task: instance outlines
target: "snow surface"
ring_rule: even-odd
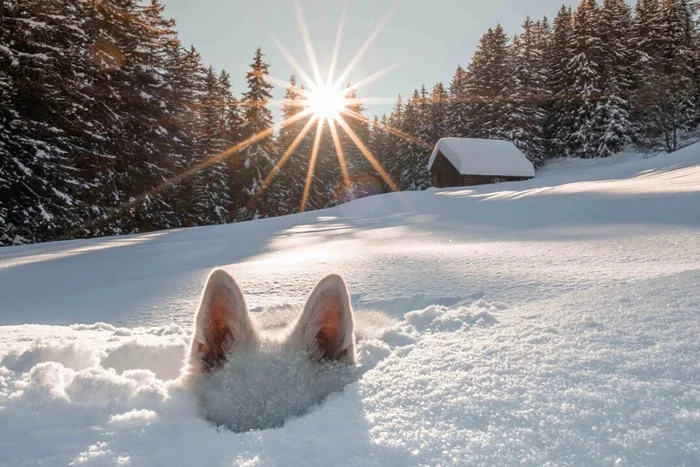
[[[647,158],[632,153],[605,160],[553,162],[527,182],[372,196],[332,209],[232,225],[169,231],[132,236],[6,248],[0,250],[0,389],[0,466],[59,465],[247,465],[700,465],[700,144],[674,154]],[[295,317],[316,282],[331,271],[341,273],[348,284],[357,320],[359,362],[349,384],[279,428],[236,433],[206,422],[195,396],[176,383],[205,276],[215,267],[225,267],[242,286],[255,320],[273,328]],[[317,400],[282,384],[272,371],[263,382],[266,392],[278,387],[292,404],[315,404]],[[222,392],[221,420],[231,420],[251,410],[240,397]],[[256,390],[239,380],[235,391]]]
[[[444,138],[438,141],[429,161],[428,168],[432,167],[438,152],[441,152],[462,175],[508,176],[519,177],[535,177],[534,166],[519,149],[509,141],[462,138]]]

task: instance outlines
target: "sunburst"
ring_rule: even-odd
[[[309,165],[300,210],[306,211],[315,167],[319,158],[320,144],[324,128],[328,126],[341,170],[345,187],[350,189],[351,183],[349,173],[340,139],[339,128],[343,131],[369,162],[391,190],[398,191],[399,187],[368,147],[346,121],[346,117],[367,124],[370,119],[350,109],[359,103],[363,105],[386,104],[392,102],[392,98],[349,98],[358,90],[385,75],[400,65],[400,61],[383,68],[358,81],[353,86],[345,87],[345,83],[399,5],[400,0],[396,2],[361,45],[351,60],[336,79],[335,75],[347,8],[343,8],[327,77],[324,81],[315,53],[311,38],[300,3],[295,0],[295,11],[298,24],[312,71],[308,73],[277,37],[274,33],[270,33],[272,41],[305,84],[307,88],[292,86],[288,82],[271,75],[265,75],[266,80],[276,86],[293,89],[302,98],[289,104],[303,107],[298,113],[280,123],[278,128],[282,129],[306,119],[305,125],[265,178],[262,184],[248,201],[248,207],[254,206],[276,176],[284,167],[296,150],[305,136],[315,127],[314,143],[309,156]],[[161,185],[145,195],[158,191],[222,160],[234,156],[253,144],[273,136],[273,127],[262,131],[239,143],[225,151],[202,162]],[[428,144],[387,125],[379,125],[381,129],[396,136],[428,148]]]
[[[398,66],[400,62],[388,66],[360,80],[354,86],[344,87],[345,82],[390,18],[398,6],[398,2],[391,8],[359,48],[352,59],[335,80],[335,73],[346,16],[346,8],[343,9],[327,76],[324,81],[317,59],[301,6],[298,0],[294,4],[298,24],[312,72],[308,73],[275,35],[271,33],[272,41],[306,85],[306,89],[294,86],[268,74],[267,79],[272,84],[293,89],[302,99],[289,104],[301,106],[305,109],[292,118],[297,118],[300,114],[304,118],[311,117],[307,124],[277,163],[249,204],[256,202],[261,192],[267,188],[274,177],[285,165],[303,137],[309,132],[315,123],[316,131],[314,142],[309,158],[309,165],[300,210],[306,211],[314,170],[319,157],[320,141],[327,122],[343,177],[343,182],[346,188],[351,188],[351,181],[339,135],[338,126],[343,131],[369,162],[391,190],[398,191],[398,186],[371,151],[347,122],[344,117],[348,117],[367,124],[369,119],[349,108],[357,104],[368,105],[391,102],[391,99],[371,98],[360,99],[348,97],[354,92],[388,73]],[[400,137],[408,136],[393,128],[383,128]]]

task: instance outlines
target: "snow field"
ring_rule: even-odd
[[[236,225],[3,249],[0,256],[0,392],[0,465],[465,465],[700,465],[700,172],[700,145],[670,155],[647,158],[629,153],[606,161],[557,161],[527,182],[371,197],[325,211]],[[206,421],[193,394],[180,388],[177,378],[205,277],[215,267],[225,267],[241,285],[255,319],[265,328],[278,328],[293,319],[316,282],[327,273],[340,272],[348,284],[357,318],[359,363],[347,386],[318,403],[302,378],[303,395],[282,398],[311,407],[279,428],[235,433]],[[235,392],[219,391],[228,423],[244,412],[244,380]],[[268,379],[271,399],[283,393],[284,377]]]

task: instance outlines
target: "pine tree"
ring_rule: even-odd
[[[280,131],[277,140],[278,154],[277,161],[291,148],[292,151],[283,167],[277,172],[267,190],[268,196],[272,198],[278,211],[277,215],[291,214],[299,211],[307,175],[309,158],[313,143],[313,125],[307,133],[298,143],[297,148],[292,148],[294,142],[312,117],[308,117],[283,127]],[[282,117],[284,121],[288,120],[304,110],[303,102],[303,96],[300,92],[304,88],[297,88],[295,76],[290,76],[290,85],[287,89],[282,107]]]
[[[490,28],[482,38],[469,66],[469,78],[467,86],[467,97],[469,101],[469,112],[468,119],[473,125],[473,137],[491,139],[506,139],[508,135],[506,124],[510,104],[508,100],[507,89],[510,72],[510,65],[508,45],[508,39],[502,27],[498,25],[494,30]]]
[[[543,105],[547,97],[544,69],[544,50],[538,40],[544,40],[537,36],[536,24],[528,17],[523,24],[523,32],[514,38],[511,48],[512,76],[507,86],[509,96],[512,104],[508,114],[509,120],[506,126],[508,139],[512,141],[537,166],[541,165],[545,158],[544,141],[544,125],[546,116]]]
[[[67,17],[69,5],[59,1],[31,0],[20,2],[9,2],[3,5],[4,14],[0,35],[3,47],[0,47],[0,100],[2,104],[0,114],[0,227],[0,244],[14,244],[44,241],[65,233],[81,220],[74,216],[77,202],[75,195],[83,185],[74,166],[74,160],[84,155],[77,143],[82,128],[77,121],[71,119],[78,90],[73,78],[77,66],[69,59],[75,50],[86,42],[76,23]]]
[[[600,100],[603,85],[602,80],[602,42],[599,34],[600,26],[599,6],[595,0],[583,0],[574,14],[571,42],[571,59],[564,69],[566,84],[564,90],[563,111],[567,113],[566,120],[570,125],[559,128],[557,138],[563,142],[564,154],[579,157],[596,157],[601,135],[601,125],[595,122],[595,112]]]
[[[306,206],[306,210],[321,209],[332,207],[341,203],[345,192],[345,188],[342,171],[333,139],[329,122],[325,120],[320,128],[318,151],[309,186],[309,195]],[[336,128],[341,146],[345,146],[344,142],[346,137],[342,129]],[[318,131],[313,131],[314,142]],[[311,149],[308,157],[311,157]],[[315,129],[319,128],[316,124]]]
[[[546,133],[545,137],[548,145],[548,156],[553,157],[563,156],[568,154],[567,140],[566,136],[573,131],[573,116],[567,106],[570,78],[566,73],[567,67],[572,58],[573,22],[573,16],[570,8],[562,6],[554,20],[554,26],[549,42],[546,64],[548,78],[547,85],[551,97],[547,102],[546,108],[548,117],[546,125]]]
[[[171,126],[177,129],[172,141],[173,145],[173,170],[177,177],[181,177],[197,167],[202,161],[198,151],[199,141],[199,133],[201,128],[199,100],[204,79],[204,70],[199,53],[192,47],[186,50],[179,45],[169,48],[165,69],[165,81],[171,94],[169,104],[172,108],[169,122]],[[197,208],[201,193],[197,192],[198,181],[201,176],[200,171],[183,178],[178,178],[174,186],[169,190],[167,199],[176,214],[177,224],[185,227],[199,225],[204,222]]]
[[[207,165],[195,175],[196,179],[195,191],[196,195],[196,213],[199,225],[224,223],[228,221],[232,206],[229,181],[229,167],[226,159],[221,159],[209,165],[208,160],[215,160],[217,156],[227,150],[231,146],[225,138],[226,127],[225,118],[226,107],[228,102],[230,82],[227,75],[223,72],[219,77],[211,66],[205,74],[201,86],[199,127],[196,150],[201,164]]]
[[[442,138],[447,136],[449,132],[448,129],[447,118],[449,106],[449,99],[447,90],[440,81],[434,87],[431,93],[430,98],[427,104],[427,121],[429,126],[428,131],[428,135],[425,141],[430,145],[433,146]]]
[[[271,113],[267,106],[272,96],[270,92],[272,86],[264,79],[269,73],[269,65],[263,61],[264,55],[259,47],[255,53],[251,68],[247,75],[248,91],[243,95],[244,117],[245,122],[242,132],[242,139],[246,140],[258,135],[263,137],[259,140],[251,144],[238,154],[233,156],[237,162],[236,168],[238,175],[234,189],[235,214],[237,220],[246,220],[268,216],[270,207],[261,202],[249,207],[248,202],[263,186],[263,182],[274,166],[276,150],[274,146],[273,131],[273,121]],[[262,202],[266,198],[259,198]]]
[[[351,186],[344,192],[343,201],[360,198],[372,193],[372,181],[380,179],[379,175],[357,145],[352,140],[349,135],[345,135],[341,128],[341,141],[348,171],[350,176]],[[347,109],[356,117],[344,117],[347,124],[362,142],[367,142],[369,139],[369,126],[364,119],[363,113],[365,109],[355,90],[348,90],[345,97],[348,101]],[[344,182],[340,179],[339,184]],[[340,186],[334,189],[339,190]]]
[[[409,134],[416,136],[419,140],[424,141],[429,144],[433,137],[432,132],[433,130],[429,112],[429,102],[430,98],[426,86],[422,85],[418,94],[414,93],[411,99],[412,99],[416,114],[416,128],[414,132]],[[406,109],[404,109],[404,119],[405,121],[408,117],[406,113]]]
[[[630,95],[634,76],[634,55],[631,42],[633,23],[631,9],[624,0],[604,0],[600,11],[599,34],[603,52],[600,56],[601,70],[601,96],[593,116],[595,131],[598,142],[595,152],[598,156],[606,157],[619,152],[632,140],[634,131],[631,113]]]
[[[404,127],[404,113],[405,107],[403,98],[399,95],[389,116],[383,115],[379,123],[380,125],[378,132],[381,132],[383,137],[383,143],[375,154],[378,154],[384,167],[394,183],[398,186],[401,178],[402,169],[400,163],[400,155],[402,142],[404,139],[400,134]],[[382,189],[386,192],[390,191],[391,187],[384,181]]]
[[[394,178],[394,166],[395,162],[391,156],[389,146],[389,134],[385,129],[388,124],[388,117],[384,114],[381,119],[376,115],[375,115],[370,126],[368,146],[371,151],[386,170],[390,177]]]
[[[180,195],[188,196],[169,181],[187,171],[187,156],[192,154],[195,148],[192,142],[193,128],[191,123],[193,116],[189,106],[194,100],[198,79],[201,75],[201,63],[195,50],[185,51],[175,31],[175,21],[163,17],[164,7],[156,0],[151,0],[151,4],[142,8],[142,14],[151,30],[157,32],[149,38],[150,50],[149,55],[154,58],[155,77],[159,84],[152,89],[154,99],[159,105],[153,136],[153,149],[159,160],[158,164],[162,171],[159,177],[160,183],[157,189],[161,203],[154,206],[154,228],[168,228],[186,225],[192,225],[189,218],[190,210],[182,211]]]
[[[427,98],[427,92],[424,85],[420,93],[416,90],[413,95],[404,106],[401,131],[413,138],[403,138],[399,141],[398,150],[398,164],[400,174],[397,181],[399,186],[402,190],[422,190],[430,187],[430,174],[427,166],[431,152],[419,141],[425,141],[425,132],[426,126],[423,122],[428,121]]]
[[[450,137],[467,137],[470,133],[468,116],[469,112],[467,92],[467,84],[468,76],[466,71],[460,65],[456,71],[449,88],[448,106],[446,120],[445,136]]]
[[[675,151],[681,143],[684,132],[692,129],[695,123],[696,115],[695,98],[697,91],[695,52],[695,32],[690,1],[682,0],[663,0],[660,9],[649,1],[640,1],[637,6],[637,15],[635,25],[635,39],[641,42],[637,65],[638,80],[634,96],[634,103],[643,143],[651,144],[661,137],[663,148],[669,152]]]

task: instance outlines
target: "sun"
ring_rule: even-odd
[[[314,115],[321,119],[333,119],[347,108],[348,102],[345,93],[328,86],[319,86],[316,90],[309,92],[304,104]]]

